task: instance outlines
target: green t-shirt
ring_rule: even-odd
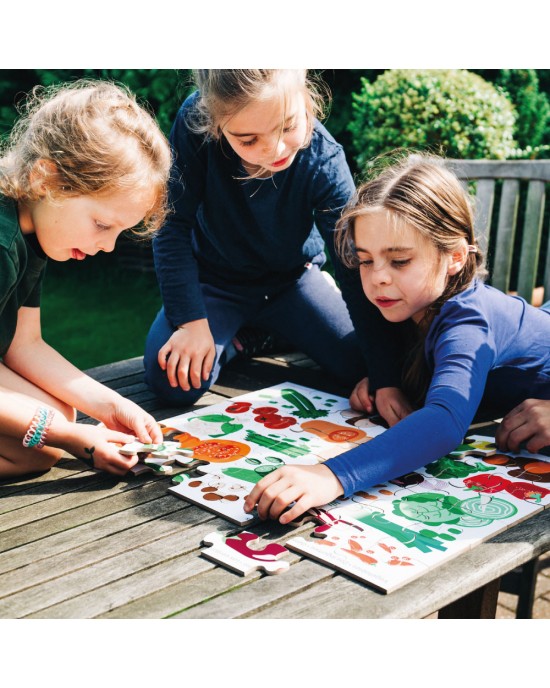
[[[42,285],[47,259],[40,247],[34,234],[24,235],[19,225],[16,203],[13,200],[0,195],[0,357],[6,353],[13,339],[16,330],[18,309],[22,306],[39,307]]]

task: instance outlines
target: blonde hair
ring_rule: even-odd
[[[266,69],[206,69],[193,71],[194,80],[199,92],[199,97],[187,123],[193,132],[218,140],[222,134],[222,122],[226,121],[252,102],[278,95],[285,106],[289,90],[293,88],[302,92],[305,97],[308,132],[303,148],[307,147],[310,143],[315,118],[321,119],[330,100],[330,93],[319,77],[308,76],[308,70]],[[284,115],[281,124],[281,133],[284,120]]]
[[[167,142],[151,114],[136,102],[135,96],[125,88],[106,81],[80,80],[70,84],[63,84],[48,88],[36,87],[27,97],[20,118],[14,127],[0,159],[0,193],[17,201],[38,199],[43,193],[39,193],[32,179],[38,163],[43,174],[52,169],[47,176],[47,192],[53,199],[71,196],[104,194],[125,190],[154,190],[156,199],[143,220],[144,233],[153,232],[163,224],[167,210],[167,186],[170,170],[170,150]]]
[[[357,267],[359,263],[355,250],[354,237],[355,222],[357,218],[382,210],[386,212],[389,220],[397,224],[404,223],[416,229],[421,236],[436,248],[441,259],[458,249],[464,241],[470,248],[463,268],[453,275],[448,276],[445,288],[441,296],[428,307],[424,316],[418,327],[419,339],[415,359],[405,375],[405,386],[417,401],[423,400],[429,381],[423,355],[423,343],[429,327],[435,316],[447,300],[468,288],[475,278],[483,279],[486,274],[483,257],[474,234],[474,218],[472,204],[468,193],[454,173],[445,166],[442,158],[428,154],[393,152],[374,161],[372,177],[359,187],[355,196],[346,207],[336,226],[336,248],[343,263],[349,267]]]

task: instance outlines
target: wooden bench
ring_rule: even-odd
[[[536,287],[543,287],[546,300],[550,297],[550,251],[548,251],[548,226],[543,230],[543,226],[547,185],[550,181],[550,161],[449,160],[448,165],[467,186],[475,188],[475,227],[480,246],[487,257],[491,271],[489,283],[504,292],[509,292],[513,289],[528,301],[540,306],[541,296],[534,291]],[[538,284],[535,278],[542,273],[542,283]],[[519,254],[519,262],[515,266],[513,258]],[[513,275],[513,268],[517,269],[517,275]]]

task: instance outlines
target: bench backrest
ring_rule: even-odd
[[[510,284],[517,232],[520,232],[520,251],[516,292],[528,301],[532,300],[539,263],[541,245],[543,238],[543,225],[546,190],[546,184],[550,182],[550,160],[516,161],[469,160],[448,160],[447,164],[467,186],[469,182],[475,182],[475,229],[479,244],[486,256],[491,257],[490,283],[505,292],[510,291]],[[543,273],[544,299],[550,299],[550,248],[547,252]],[[521,225],[518,229],[518,209],[524,193],[526,194]],[[494,207],[498,180],[503,180],[498,207]]]

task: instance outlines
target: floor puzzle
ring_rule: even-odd
[[[390,592],[550,505],[550,458],[544,455],[500,453],[491,437],[470,434],[453,452],[412,472],[312,511],[299,522],[311,519],[317,524],[310,536],[290,538],[288,547],[356,578],[383,592]],[[165,444],[178,443],[178,451],[169,457],[189,471],[177,475],[169,492],[241,525],[253,523],[257,516],[243,512],[243,499],[263,476],[286,464],[315,464],[372,439],[386,430],[379,418],[362,416],[350,408],[346,399],[290,383],[284,383],[162,421]]]
[[[226,537],[218,532],[209,533],[203,540],[203,544],[209,546],[201,552],[206,557],[215,562],[223,564],[232,570],[243,575],[247,575],[255,570],[261,570],[270,575],[284,573],[289,567],[289,562],[279,558],[288,552],[288,548],[276,543],[270,543],[260,549],[250,547],[251,543],[258,545],[259,536],[248,531],[244,531],[237,535]]]

